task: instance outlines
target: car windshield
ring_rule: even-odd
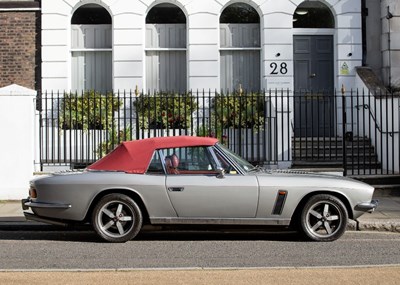
[[[218,144],[218,147],[222,149],[226,154],[227,155],[238,164],[241,168],[247,172],[249,172],[257,170],[257,167],[254,166],[244,159],[226,147],[220,144]]]

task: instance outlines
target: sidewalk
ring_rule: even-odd
[[[400,233],[400,197],[396,196],[387,196],[383,197],[373,197],[379,200],[379,204],[376,210],[372,214],[367,213],[361,216],[358,220],[358,226],[356,222],[352,221],[349,224],[349,229],[365,231],[382,231],[395,232]]]
[[[367,213],[360,217],[357,222],[353,221],[349,222],[348,230],[375,231],[400,232],[400,197],[390,196],[373,198],[379,200],[379,205],[376,211],[371,214]],[[20,201],[0,201],[0,227],[1,223],[26,222],[21,206]]]

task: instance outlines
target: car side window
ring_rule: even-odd
[[[164,171],[160,156],[157,150],[153,155],[146,173],[149,174],[164,174]]]
[[[164,162],[167,174],[183,174],[181,175],[190,174],[216,174],[216,165],[207,147],[185,147],[181,148],[166,149],[162,150],[164,158]]]

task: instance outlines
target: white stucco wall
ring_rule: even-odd
[[[0,155],[1,159],[0,168],[0,200],[10,200],[26,198],[28,194],[29,184],[29,180],[32,179],[34,170],[34,147],[37,145],[35,139],[35,101],[36,91],[32,90],[16,85],[11,85],[0,89],[0,129],[2,133],[2,138],[0,141]]]
[[[145,49],[145,18],[151,8],[160,3],[171,3],[181,8],[187,18],[187,88],[193,90],[220,90],[220,39],[219,20],[222,12],[230,4],[241,2],[251,5],[258,13],[260,17],[261,45],[261,72],[260,85],[262,89],[285,89],[293,90],[294,81],[293,50],[293,35],[332,35],[334,39],[334,85],[338,91],[343,84],[348,89],[357,88],[355,67],[362,65],[362,43],[361,0],[319,0],[330,8],[335,20],[335,29],[293,29],[293,15],[297,7],[303,0],[179,0],[42,0],[42,70],[43,74],[42,85],[43,91],[58,90],[62,91],[71,89],[71,67],[70,24],[73,13],[81,6],[88,3],[96,3],[107,9],[112,17],[113,49],[113,90],[146,90]],[[291,103],[286,101],[275,106],[278,118],[287,117],[287,112],[293,121],[293,107]],[[278,155],[288,157],[291,153],[290,139],[280,143]],[[284,134],[291,134],[290,123],[279,119],[278,131]],[[272,74],[271,62],[280,66],[283,62],[287,67],[287,73]],[[281,139],[281,133],[276,135]]]
[[[398,0],[382,0],[381,3],[382,36],[381,40],[382,56],[382,75],[384,83],[389,86],[396,88],[400,88],[400,4]],[[393,17],[388,19],[388,8],[390,13]]]
[[[220,89],[219,34],[219,17],[226,6],[239,1],[217,0],[115,0],[42,0],[42,67],[43,77],[42,82],[43,90],[67,90],[71,89],[70,36],[70,28],[71,16],[77,8],[88,3],[96,3],[107,9],[112,16],[113,30],[113,88],[121,90],[145,89],[145,18],[149,10],[157,4],[166,2],[178,5],[187,16],[187,24],[188,88],[194,90],[201,89]],[[260,15],[262,50],[261,89],[286,88],[293,89],[293,34],[333,34],[335,39],[335,87],[339,88],[344,83],[349,89],[355,85],[355,67],[362,64],[361,7],[360,0],[320,0],[330,7],[335,18],[337,28],[323,31],[311,29],[301,30],[292,28],[293,13],[302,0],[245,0],[241,1],[254,7]],[[284,75],[271,75],[270,62],[287,62],[288,72]],[[344,62],[349,67],[348,71],[342,69]]]

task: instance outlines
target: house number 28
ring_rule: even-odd
[[[277,62],[272,62],[270,65],[272,72],[270,74],[274,75],[281,74],[287,74],[288,70],[287,68],[287,64],[286,62],[282,62],[279,66]]]

